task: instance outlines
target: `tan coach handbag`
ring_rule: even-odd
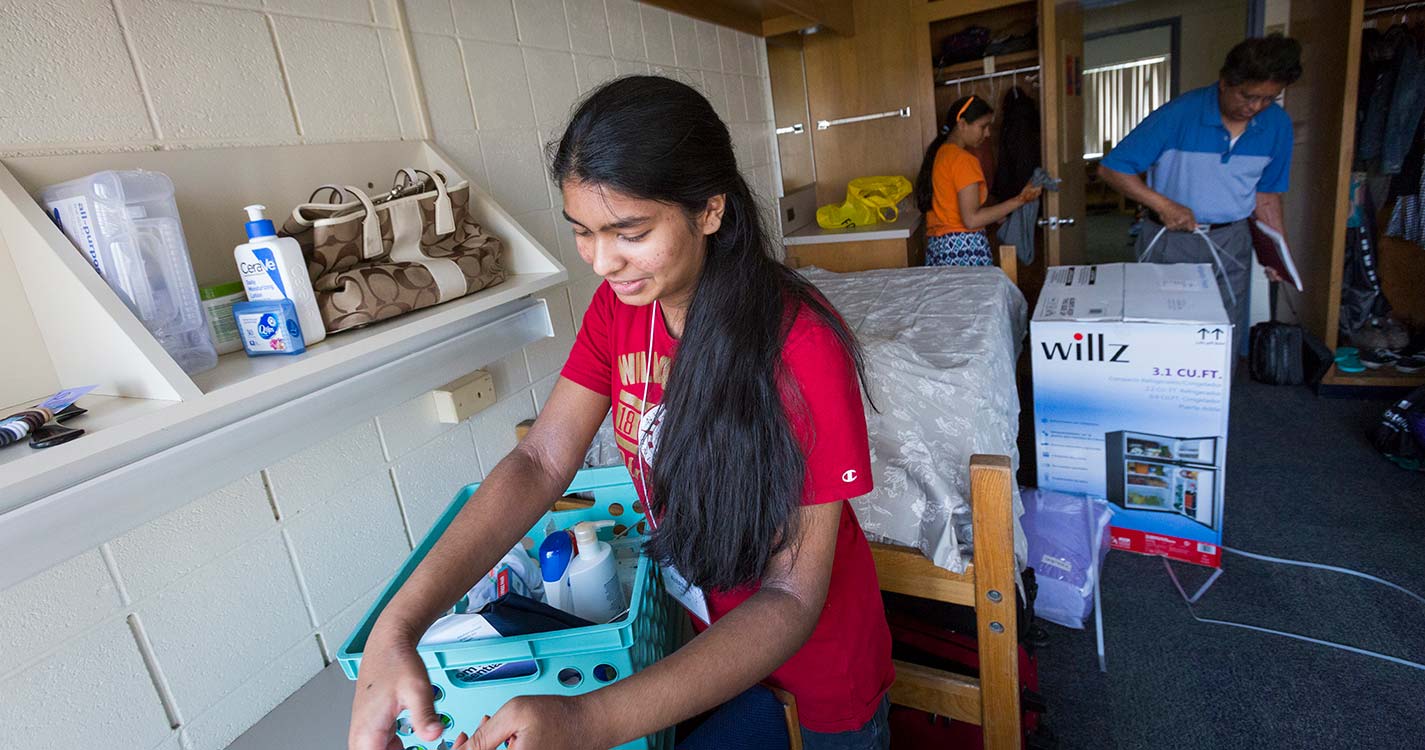
[[[442,172],[404,169],[397,174],[391,192],[373,199],[356,186],[327,184],[316,189],[308,202],[295,208],[280,233],[295,238],[303,249],[322,319],[328,332],[347,330],[448,301],[491,287],[505,280],[502,241],[486,232],[469,214],[470,188],[465,180],[450,185]],[[324,193],[329,202],[316,202]]]

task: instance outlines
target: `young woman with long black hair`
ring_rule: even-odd
[[[349,733],[351,750],[387,750],[396,713],[407,708],[421,737],[439,737],[427,677],[413,647],[426,627],[509,549],[568,485],[600,423],[613,407],[618,443],[654,526],[646,550],[695,586],[682,597],[701,634],[658,664],[600,690],[574,697],[535,696],[513,699],[475,730],[468,747],[489,750],[508,739],[515,750],[605,749],[723,705],[764,681],[796,695],[804,748],[887,749],[887,691],[892,680],[890,639],[869,547],[848,501],[872,490],[857,341],[830,304],[801,277],[775,260],[750,190],[737,170],[728,130],[703,96],[681,82],[647,76],[618,79],[595,91],[579,107],[554,151],[552,167],[581,256],[605,281],[594,297],[560,379],[527,437],[489,473],[479,490],[382,614],[366,646]]]
[[[926,265],[993,265],[993,255],[983,228],[1003,219],[1016,209],[1038,198],[1043,189],[1028,183],[1017,196],[995,205],[984,205],[988,194],[987,182],[978,159],[970,150],[979,147],[988,136],[993,120],[993,109],[985,99],[973,94],[952,102],[947,112],[947,123],[928,147],[915,186],[916,206],[925,214],[927,226]]]

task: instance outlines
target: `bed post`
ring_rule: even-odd
[[[1017,250],[1015,245],[1000,245],[998,248],[998,256],[995,262],[1007,276],[1012,284],[1018,286],[1018,271]]]
[[[1001,455],[973,455],[970,462],[971,502],[975,533],[974,548],[975,588],[981,697],[981,722],[985,750],[1007,750],[1021,748],[1021,717],[1018,672],[1018,634],[1013,525],[1012,470],[1009,457]]]

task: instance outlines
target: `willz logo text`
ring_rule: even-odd
[[[1125,344],[1106,344],[1104,334],[1090,334],[1074,333],[1072,342],[1040,342],[1045,358],[1050,360],[1079,361],[1090,361],[1124,363],[1130,362],[1125,355],[1129,346]]]

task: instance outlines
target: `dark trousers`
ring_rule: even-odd
[[[766,687],[756,686],[714,710],[694,731],[678,743],[678,750],[772,750],[789,747],[785,715],[781,704]],[[857,730],[833,733],[822,733],[800,728],[803,750],[890,750],[890,737],[888,717],[889,700],[886,696],[872,719]]]

